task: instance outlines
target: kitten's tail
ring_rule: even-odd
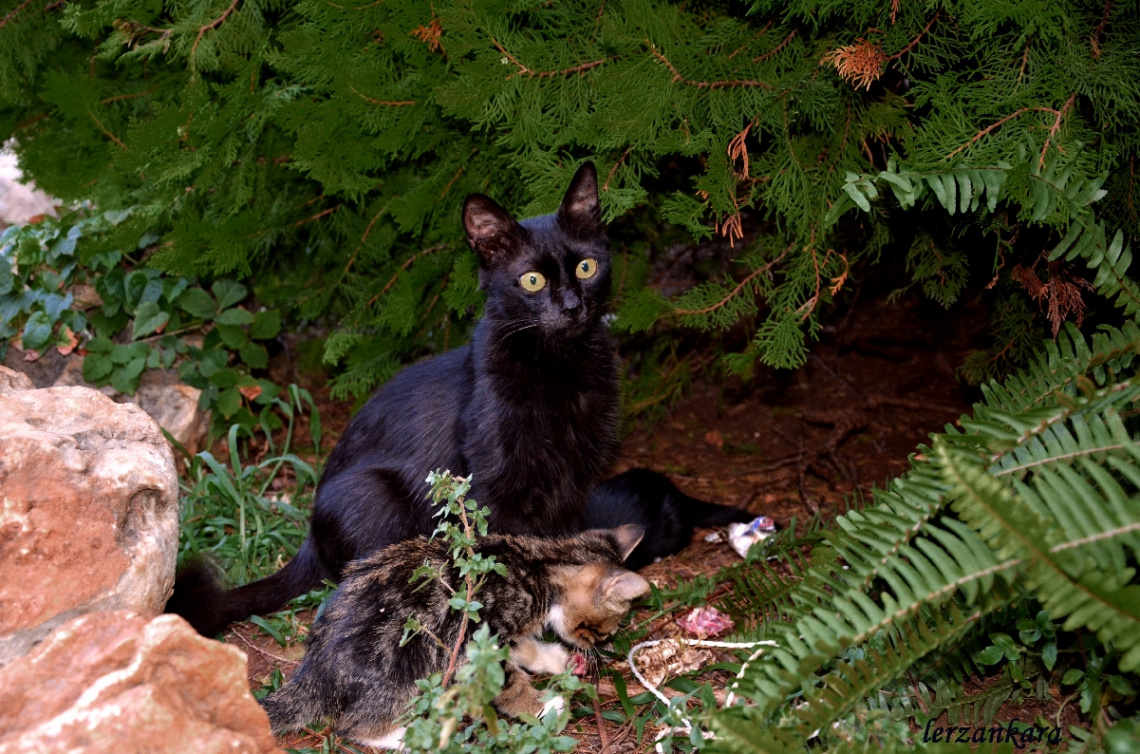
[[[280,570],[271,576],[228,591],[222,586],[219,573],[211,563],[202,558],[196,558],[186,563],[177,574],[173,593],[166,606],[166,612],[181,615],[202,635],[212,637],[234,622],[280,609],[291,599],[321,586],[324,579],[333,576],[321,565],[309,536],[303,543],[296,555]]]

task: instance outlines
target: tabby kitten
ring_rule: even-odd
[[[468,344],[401,370],[355,415],[331,454],[315,497],[310,533],[293,559],[274,575],[233,590],[223,590],[207,563],[192,563],[180,573],[167,611],[181,614],[201,633],[212,636],[233,621],[279,609],[288,600],[320,586],[325,579],[339,580],[346,564],[392,543],[433,532],[432,508],[423,490],[424,469],[445,468],[473,479],[471,496],[490,509],[489,526],[498,533],[557,536],[580,531],[588,494],[612,460],[617,443],[618,395],[616,348],[602,320],[610,288],[610,256],[601,220],[596,170],[588,161],[577,171],[557,212],[518,222],[490,198],[477,194],[467,197],[462,215],[469,243],[480,259],[480,285],[486,293],[485,313]]]
[[[463,582],[449,557],[445,541],[420,538],[392,545],[345,568],[343,581],[313,626],[303,662],[285,685],[262,700],[274,730],[280,734],[319,719],[330,721],[337,734],[366,746],[398,746],[402,731],[392,725],[416,693],[415,680],[446,670],[450,653],[429,637],[428,630],[450,648],[457,641],[462,615],[448,606],[452,593],[440,580],[412,583],[412,574],[427,561],[443,570],[449,585]],[[573,647],[586,648],[614,633],[633,600],[649,590],[644,578],[620,565],[644,535],[640,527],[626,526],[554,539],[492,534],[478,541],[476,550],[506,566],[507,576],[491,573],[477,598],[485,605],[480,614],[494,635],[510,646],[504,690],[493,702],[500,711],[511,716],[545,711],[527,670],[550,675],[564,670],[570,655],[563,646],[539,641],[545,626]],[[405,621],[414,614],[426,629],[399,647]]]

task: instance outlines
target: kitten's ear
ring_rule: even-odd
[[[602,602],[612,602],[628,603],[648,592],[650,588],[649,582],[637,573],[623,570],[615,572],[606,578],[601,585]]]
[[[644,527],[634,524],[627,524],[613,529],[607,530],[606,534],[618,551],[622,561],[626,560],[643,538],[646,532]]]
[[[601,214],[596,170],[592,162],[586,161],[577,171],[557,212],[558,223],[564,230],[574,235],[585,237],[596,235],[602,230]]]
[[[463,211],[463,220],[470,247],[479,255],[484,267],[491,266],[513,255],[523,241],[525,232],[509,213],[493,200],[483,194],[470,194],[465,201]]]

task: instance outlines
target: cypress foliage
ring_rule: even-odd
[[[178,3],[109,0],[8,0],[0,16],[0,137],[15,137],[22,164],[39,186],[68,201],[92,200],[102,209],[135,208],[107,242],[133,249],[148,232],[159,238],[148,264],[180,275],[249,277],[260,299],[302,318],[335,321],[325,357],[346,367],[336,384],[341,393],[364,393],[416,354],[458,343],[479,306],[474,260],[462,244],[458,206],[466,193],[480,190],[524,214],[550,211],[581,158],[599,161],[603,206],[618,240],[618,329],[639,333],[660,322],[717,331],[745,322],[752,337],[728,365],[744,372],[757,360],[786,368],[802,363],[822,306],[842,293],[852,275],[898,249],[915,285],[946,306],[989,281],[1023,303],[1003,305],[996,349],[968,366],[977,379],[1001,369],[1039,307],[1056,329],[1064,319],[1080,319],[1090,284],[1132,317],[1140,306],[1140,291],[1129,277],[1129,239],[1140,227],[1134,196],[1140,115],[1140,15],[1136,1],[967,0],[959,3],[852,0],[677,4],[656,0],[569,0],[557,3],[493,0],[301,0],[188,0]],[[648,282],[655,253],[684,236],[730,242],[728,272],[668,299]]]

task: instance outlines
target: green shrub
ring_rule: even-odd
[[[745,373],[756,360],[781,367],[802,364],[822,307],[880,262],[901,266],[927,295],[948,306],[991,285],[999,302],[1020,298],[1023,323],[1044,316],[1054,329],[1084,315],[1086,267],[1096,289],[1133,315],[1136,301],[1127,240],[1140,226],[1133,198],[1140,115],[1140,15],[1133,4],[1080,1],[882,3],[862,0],[688,4],[651,0],[572,2],[305,0],[193,0],[179,5],[87,1],[16,5],[0,24],[0,138],[15,137],[22,165],[41,187],[68,201],[92,200],[101,210],[133,209],[111,232],[119,248],[133,249],[144,236],[159,241],[147,265],[179,275],[252,280],[261,301],[289,318],[335,322],[324,356],[341,367],[336,394],[363,395],[412,357],[459,343],[480,304],[473,257],[463,247],[457,215],[465,193],[481,190],[524,214],[551,210],[581,158],[599,163],[605,219],[614,223],[619,332],[638,333],[656,325],[712,330],[743,326],[748,343],[725,363]],[[966,371],[975,379],[1005,371],[1035,333],[997,316],[994,349],[974,356]],[[667,398],[685,375],[674,354],[658,352],[640,370],[658,375],[629,395],[631,407]],[[722,264],[665,259],[675,245],[712,238]],[[656,276],[664,264],[685,267],[698,284],[681,295],[662,296]]]

